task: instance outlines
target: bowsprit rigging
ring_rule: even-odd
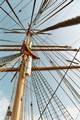
[[[6,0],[1,0],[0,5],[0,43],[0,88],[3,92],[8,102],[8,106],[3,108],[6,109],[6,113],[5,110],[3,115],[1,111],[0,116],[5,116],[2,118],[0,117],[0,120],[80,120],[80,62],[79,58],[80,52],[80,47],[74,47],[73,43],[76,41],[70,41],[69,36],[66,35],[65,40],[61,41],[59,37],[55,40],[58,35],[56,31],[58,30],[63,37],[65,37],[61,33],[62,29],[68,30],[74,26],[79,26],[80,22],[80,16],[78,15],[74,17],[68,18],[66,16],[62,16],[62,20],[55,22],[55,17],[60,15],[61,13],[65,13],[65,9],[68,10],[70,6],[71,10],[72,9],[76,1],[74,0],[18,0],[14,1]],[[68,38],[69,40],[67,40],[67,36]],[[66,33],[67,35],[67,30]]]

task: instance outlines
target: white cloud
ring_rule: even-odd
[[[8,99],[4,96],[2,92],[0,92],[0,120],[4,120],[5,115],[7,110],[7,108],[9,104],[9,103]],[[80,114],[76,107],[70,106],[71,107],[67,107],[67,109],[72,116],[73,116],[74,120],[80,120]],[[34,118],[38,118],[38,116],[36,114]],[[28,116],[28,114],[26,113],[27,118]]]
[[[2,93],[1,91],[0,93],[0,120],[4,120],[4,119],[8,105],[9,105],[9,101],[7,99]]]
[[[80,114],[79,110],[75,107],[71,106],[72,107],[68,107],[67,109],[71,115],[72,117],[73,115],[74,120],[80,120]]]

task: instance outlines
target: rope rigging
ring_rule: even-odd
[[[15,9],[25,0],[21,0],[14,8]],[[5,15],[0,21],[0,23],[4,21],[6,19],[7,15]],[[9,12],[9,13],[10,14],[12,11]]]
[[[7,13],[7,17],[8,16],[17,24],[21,27],[19,23],[10,15],[9,14],[7,11],[0,6],[0,8],[6,15]]]
[[[79,94],[72,86],[67,80],[65,77],[64,82],[67,82],[69,86],[66,87],[70,87],[68,88],[73,90],[73,95],[77,100],[77,101],[79,100],[75,97],[77,96],[79,99]],[[48,60],[49,58],[49,60],[52,64],[53,65],[55,66],[55,64],[58,65],[58,63],[56,63],[56,61],[52,58],[53,57],[49,55],[51,54],[47,55],[47,54],[43,52],[45,56],[45,58],[46,56]],[[60,57],[58,57],[59,55],[58,56],[54,53],[52,54],[55,54],[55,55],[60,61],[66,65],[63,60],[62,61]],[[67,75],[74,83],[79,89],[80,89],[80,88],[73,80],[69,75]],[[60,71],[57,71],[57,74],[58,72],[62,79],[63,74],[62,76],[62,73]],[[72,70],[73,73],[79,78],[80,78],[80,76],[76,74],[77,73]],[[64,56],[59,53],[57,53],[61,55],[59,56],[63,56],[61,57],[65,59]],[[75,93],[76,96],[74,96]],[[49,56],[49,57],[48,58],[48,56]],[[65,72],[65,71],[64,70],[64,72]],[[72,91],[71,90],[71,92],[72,92]]]
[[[38,75],[37,79],[39,79],[38,81],[40,81],[39,83],[39,86],[38,87],[40,87],[41,86],[41,89],[43,91],[44,90],[44,92],[43,92],[46,99],[48,99],[47,101],[49,100],[49,96],[51,95],[52,96],[53,93],[53,90],[51,89],[50,85],[49,86],[46,80],[44,81],[43,77],[44,78],[44,76],[39,72],[37,75]],[[63,104],[60,102],[59,98],[56,95],[54,95],[53,99],[56,104],[60,108],[60,111],[61,111],[66,120],[67,119],[67,120],[70,119],[71,120],[72,119],[73,120],[73,118],[70,116],[67,110],[66,110],[66,108],[63,106]],[[47,92],[50,92],[50,93],[46,93],[46,91],[45,90],[44,87],[42,87],[43,85],[42,85],[41,80],[44,83],[45,87],[47,87],[48,90]],[[54,111],[56,111],[55,113],[56,113],[57,119],[59,119],[59,115],[58,115],[59,114],[59,111],[57,111],[54,109]],[[51,104],[50,103],[48,107],[50,107],[50,105],[51,105],[51,107],[53,108],[53,106],[55,106],[55,105],[53,105],[53,102],[52,101],[50,102]],[[60,104],[62,104],[62,108],[62,109]],[[36,76],[33,73],[34,77]],[[52,117],[54,114],[52,114]],[[41,77],[41,79],[39,79]],[[62,108],[64,108],[63,110]],[[65,113],[64,111],[66,111]],[[49,95],[49,94],[51,94]],[[35,79],[35,78],[34,78]],[[52,91],[52,92],[51,92]],[[60,102],[60,103],[59,102]],[[52,111],[52,110],[51,110]],[[49,117],[50,118],[50,117]],[[53,119],[53,118],[52,119]]]
[[[67,2],[67,0],[62,0],[60,3],[58,3],[58,5],[54,7],[49,13],[46,13],[46,15],[40,21],[38,21],[37,26],[39,27],[41,25],[46,22],[53,17],[58,13],[63,10],[66,7],[73,2],[73,0],[70,0],[68,3],[66,3]],[[56,2],[53,3],[55,5]],[[47,18],[47,17],[49,17]],[[45,20],[43,21],[43,20]],[[40,23],[38,24],[38,23]],[[66,3],[66,4],[65,3]],[[58,10],[59,9],[59,10]],[[50,15],[50,16],[49,16]],[[41,21],[42,21],[42,22]]]
[[[59,28],[65,28],[69,26],[80,25],[80,18],[78,14],[77,17],[71,18],[67,20],[64,20],[55,24],[55,18],[54,20],[55,15],[59,15],[58,13],[71,4],[70,8],[73,7],[71,3],[75,4],[74,0],[38,0],[40,1],[34,0],[19,0],[13,1],[7,0],[3,0],[0,4],[1,17],[0,20],[0,43],[1,41],[0,49],[4,52],[6,51],[11,52],[7,55],[1,56],[5,53],[1,53],[0,62],[0,70],[4,69],[5,69],[4,73],[0,73],[0,79],[1,83],[6,84],[6,91],[3,87],[7,97],[7,89],[9,92],[9,100],[10,102],[6,113],[5,120],[14,120],[14,115],[16,120],[76,120],[79,118],[80,110],[79,103],[80,105],[80,96],[79,92],[80,88],[79,82],[80,76],[80,70],[78,66],[80,66],[79,55],[80,48],[76,49],[71,48],[74,42],[64,46],[64,43],[57,40],[57,35],[55,30],[62,30]],[[66,67],[64,68],[56,69],[52,70],[47,68],[49,65],[53,67]],[[69,69],[74,66],[76,66],[76,69]],[[67,107],[72,107],[73,109],[72,111]],[[68,43],[66,39],[67,34],[64,42]],[[5,82],[8,78],[11,81]],[[53,47],[52,48],[48,52],[49,47]],[[30,74],[26,72],[30,69]],[[4,68],[8,68],[11,67],[10,70]],[[10,48],[14,51],[9,51]],[[11,73],[12,68],[16,68],[12,71]],[[15,109],[18,111],[19,112],[15,112]],[[57,50],[51,50],[55,48]],[[42,71],[40,68],[42,65]],[[9,74],[5,73],[5,72],[9,72]],[[75,109],[76,113],[73,113]],[[30,42],[32,45],[29,46]],[[18,109],[15,108],[17,104],[17,107]],[[19,92],[18,90],[23,90]],[[69,52],[66,50],[70,50]],[[27,58],[31,58],[31,60]]]
[[[44,0],[44,1],[43,0],[39,9],[39,10],[33,22],[35,24],[36,22],[40,17],[42,14],[50,5],[52,3],[53,4],[58,1],[57,0],[53,1],[52,0]],[[53,2],[53,3],[52,2]]]
[[[34,0],[32,12],[31,18],[28,30],[32,29],[31,28],[32,23],[33,19],[34,13],[36,2],[36,0]]]
[[[35,78],[34,81],[32,78],[32,82],[33,84],[34,90],[36,97],[38,107],[40,115],[41,115],[41,114],[44,108],[44,105],[42,101],[41,97],[40,93],[41,94],[39,91],[39,89],[36,85],[38,84],[35,82]],[[48,120],[47,115],[46,111],[45,113],[44,111],[43,117],[41,116],[41,120],[45,119],[44,118]]]
[[[17,15],[11,5],[9,1],[7,0],[6,1],[7,3],[13,13],[22,27],[23,28],[25,29],[22,23]]]
[[[66,119],[73,119],[65,107],[60,100],[56,94],[55,93],[53,100],[54,98],[54,102],[55,101],[57,106],[58,106],[61,111],[63,115],[65,118]],[[51,95],[52,95],[53,91],[51,87],[50,86],[46,80],[44,83],[46,86]],[[61,109],[60,106],[61,108],[60,104],[62,104],[62,107],[65,109]],[[43,77],[43,78],[45,77],[41,74],[41,75],[40,75],[42,79],[42,75]],[[59,100],[59,104],[58,102]],[[52,92],[51,93],[51,91],[52,91]],[[64,112],[65,111],[67,112]],[[69,117],[70,118],[68,118],[68,117]]]

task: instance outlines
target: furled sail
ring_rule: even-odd
[[[0,65],[1,67],[10,62],[18,57],[22,55],[22,53],[19,53],[15,54],[3,57],[0,57]]]
[[[41,30],[37,32],[37,34],[41,34],[40,33],[49,31],[54,30],[65,27],[76,25],[80,24],[80,16],[77,16],[77,17],[70,19],[64,21],[59,23],[46,28]]]

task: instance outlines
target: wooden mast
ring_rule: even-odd
[[[29,38],[29,35],[27,39],[27,40],[24,41],[22,47],[23,57],[22,55],[22,60],[20,68],[19,77],[17,87],[15,98],[12,112],[11,119],[12,120],[20,120],[21,109],[22,107],[22,102],[24,91],[25,81],[28,76],[30,76],[31,72],[31,68],[32,58],[29,54],[25,54],[28,52],[25,50],[25,46],[28,46],[26,47],[31,48],[31,42]]]

